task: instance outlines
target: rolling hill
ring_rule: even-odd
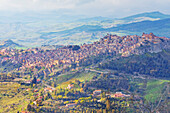
[[[137,21],[144,20],[149,20],[150,17],[150,21],[152,18],[153,20],[156,19],[156,20],[159,19],[163,19],[170,18],[170,15],[167,15],[162,13],[158,11],[154,12],[148,12],[134,15],[127,17],[121,19],[127,21],[132,21],[139,20]]]
[[[168,78],[169,76],[169,70],[170,64],[169,66],[170,56],[170,49],[166,49],[168,50],[164,50],[158,53],[146,53],[142,55],[133,55],[129,57],[125,58],[122,58],[105,63],[99,65],[100,68],[105,69],[110,69],[117,70],[119,72],[124,72],[133,74],[135,73],[142,74],[146,74],[144,75],[160,78]]]
[[[93,17],[89,18],[80,16],[81,15],[75,16],[71,16],[63,14],[64,15],[55,15],[55,12],[51,13],[46,12],[42,14],[33,14],[29,13],[25,16],[22,14],[16,14],[12,16],[1,15],[0,18],[1,22],[0,31],[0,40],[7,39],[11,39],[16,42],[23,45],[27,45],[30,47],[45,45],[56,45],[60,44],[64,45],[71,44],[82,44],[82,42],[87,43],[91,43],[99,39],[104,36],[108,33],[115,34],[122,36],[127,35],[135,35],[133,34],[141,35],[143,31],[147,33],[152,32],[157,35],[160,36],[170,37],[169,30],[169,20],[170,16],[159,12],[151,12],[143,13],[122,18],[117,18],[113,19],[114,16],[110,18],[106,17]],[[13,18],[13,21],[9,21],[8,22],[9,18]],[[26,20],[30,19],[30,21]]]
[[[118,25],[130,23],[137,22],[139,22],[147,20],[153,21],[158,20],[169,18],[170,18],[170,15],[164,14],[158,11],[154,11],[156,12],[147,12],[134,15],[122,18],[115,19],[103,20],[102,23],[113,23],[118,22]]]
[[[0,41],[0,48],[7,48],[5,47],[14,48],[23,47],[23,46],[16,43],[11,40],[7,39],[9,40],[4,40]]]
[[[74,44],[76,44],[78,43],[73,41],[76,40],[75,37],[79,37],[79,41],[80,40],[86,43],[89,41],[91,41],[90,43],[100,38],[105,35],[107,34],[105,33],[112,33],[120,35],[135,35],[133,34],[141,35],[143,32],[148,33],[152,32],[158,36],[164,36],[170,38],[170,18],[168,18],[166,19],[159,20],[153,21],[146,21],[136,22],[128,24],[123,24],[116,27],[106,28],[102,28],[102,26],[94,25],[84,25],[71,29],[58,32],[52,32],[44,34],[40,37],[43,39],[49,39],[51,38],[52,40],[57,42],[58,39],[59,43],[60,43],[64,44],[64,40],[68,40],[66,41],[71,42]],[[59,37],[60,37],[60,39],[56,38]],[[99,36],[100,33],[100,37]]]
[[[108,31],[128,31],[133,33],[134,35],[136,32],[140,34],[143,32],[147,32],[145,33],[152,32],[157,35],[159,36],[163,36],[168,37],[170,38],[170,18],[161,20],[153,21],[145,21],[133,23],[121,25],[117,27],[113,27],[105,30]]]

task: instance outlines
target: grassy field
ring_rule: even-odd
[[[166,88],[167,83],[170,83],[170,80],[154,79],[144,79],[136,78],[130,81],[132,82],[129,83],[134,84],[133,87],[134,85],[134,89],[140,91],[140,95],[144,97],[144,99],[145,99],[149,102],[154,102],[159,99],[160,99],[160,98],[165,91],[166,90],[165,86]]]
[[[169,83],[170,81],[170,80],[149,80],[147,84],[146,93],[145,98],[148,102],[149,101],[153,102],[160,98],[163,91],[164,87],[168,81]]]
[[[76,80],[78,80],[82,82],[85,82],[87,79],[88,81],[92,79],[94,75],[95,77],[96,73],[92,72],[88,72],[88,73],[83,72],[81,73],[71,74],[65,75],[58,77],[58,79],[59,87],[60,87],[64,88],[68,86],[68,83],[69,85],[71,81],[72,82]]]
[[[23,92],[21,89],[19,93],[18,90],[19,89],[21,88],[20,84],[16,83],[12,83],[13,82],[9,83],[0,83],[0,113],[4,113],[6,112],[11,113],[15,113],[19,111],[20,112],[24,110],[24,108],[25,110],[29,102],[29,99],[27,99],[27,95],[25,96],[24,97]]]

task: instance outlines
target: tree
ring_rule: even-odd
[[[109,98],[107,98],[106,103],[106,110],[109,111],[111,107],[111,104]]]
[[[50,93],[48,91],[47,96],[49,98],[51,98],[52,97]]]
[[[72,47],[72,50],[79,50],[80,48],[80,46],[78,45],[76,45]]]
[[[105,98],[106,97],[106,93],[104,91],[101,95],[102,98]]]
[[[85,86],[83,85],[85,84],[81,83],[78,85],[82,88]]]
[[[34,75],[34,79],[32,81],[33,84],[36,84],[37,83],[37,79]]]
[[[30,104],[27,105],[27,110],[30,111],[32,110],[30,109],[32,109]]]

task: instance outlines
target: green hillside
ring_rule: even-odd
[[[141,74],[149,75],[153,77],[164,78],[169,78],[170,70],[169,72],[170,62],[169,64],[170,58],[170,50],[165,50],[159,53],[146,53],[142,55],[134,55],[126,58],[122,58],[115,60],[99,65],[100,68],[105,69],[111,69],[116,70],[120,72],[124,72],[134,74],[132,73],[136,72],[140,75]]]

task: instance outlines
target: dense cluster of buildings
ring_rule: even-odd
[[[72,50],[74,49],[68,47],[64,47],[52,50],[42,50],[41,48],[37,48],[22,50],[8,49],[4,49],[0,50],[0,54],[1,56],[5,56],[6,54],[6,57],[0,57],[0,62],[7,61],[5,60],[10,60],[14,63],[21,63],[22,67],[19,68],[21,69],[38,67],[42,67],[46,68],[56,66],[56,65],[60,66],[60,65],[64,66],[68,66],[73,63],[79,64],[81,60],[86,60],[87,57],[91,56],[95,56],[103,54],[108,54],[113,55],[120,54],[124,57],[128,56],[131,54],[138,54],[138,51],[135,49],[143,45],[150,45],[159,44],[163,42],[168,42],[169,40],[168,38],[160,37],[155,36],[153,33],[149,33],[151,34],[144,34],[141,36],[134,35],[132,36],[125,36],[121,37],[116,35],[108,35],[98,41],[93,43],[94,44],[84,44],[77,50]]]

